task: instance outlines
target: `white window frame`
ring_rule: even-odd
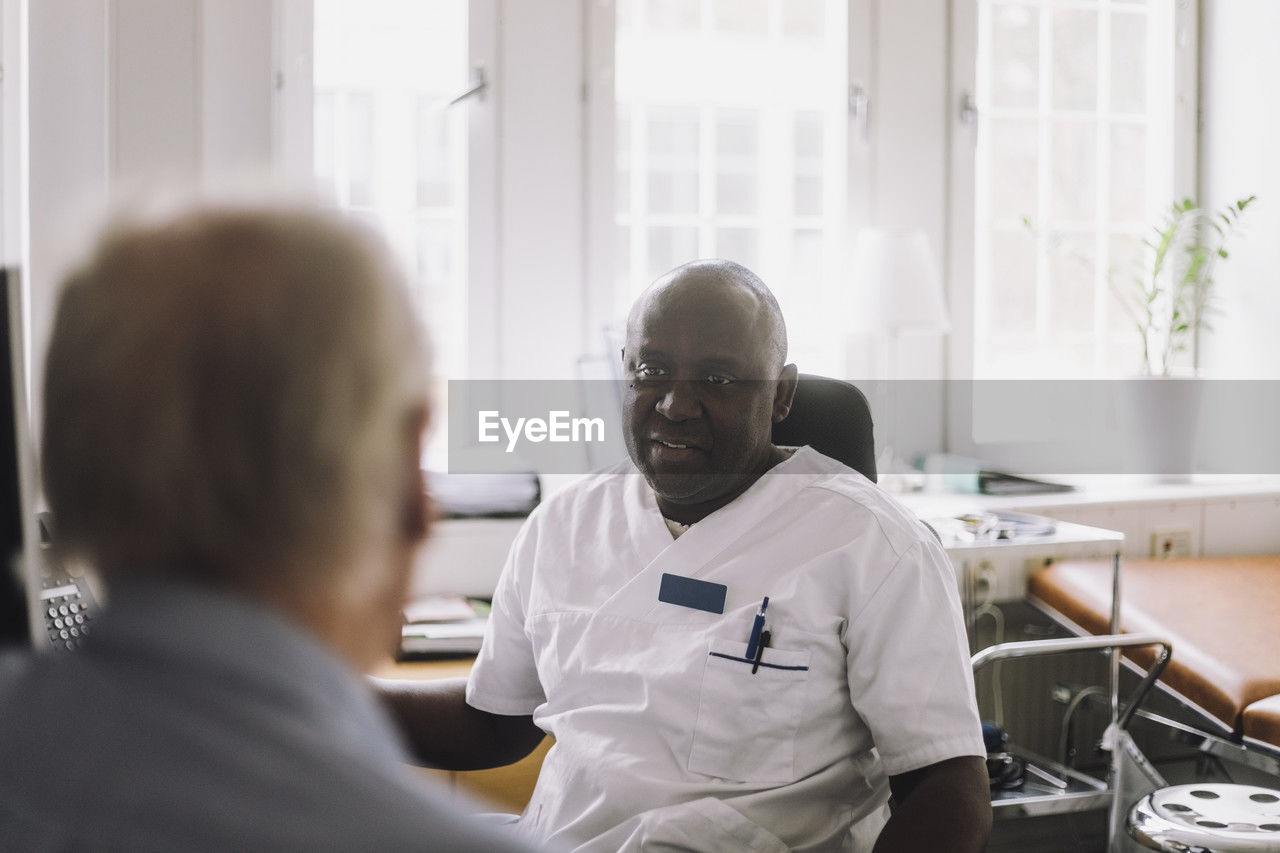
[[[465,364],[468,377],[498,377],[503,359],[503,337],[500,333],[499,277],[500,273],[498,132],[499,101],[492,81],[497,77],[499,37],[498,0],[468,0],[468,47],[470,68],[481,69],[491,84],[483,91],[453,108],[467,109],[467,201],[466,210],[467,326]],[[273,99],[273,155],[277,172],[309,185],[314,175],[313,126],[313,73],[314,5],[312,0],[273,0],[273,43],[276,93]]]
[[[976,247],[973,219],[976,196],[975,182],[977,123],[983,121],[981,113],[961,115],[977,92],[977,51],[979,0],[952,0],[951,37],[950,102],[953,106],[949,157],[948,222],[949,249],[947,259],[953,326],[948,352],[951,379],[974,378],[974,350],[977,337],[974,263]],[[1170,159],[1159,167],[1167,170],[1175,198],[1197,197],[1198,115],[1198,46],[1199,0],[1160,0],[1173,4],[1173,16],[1151,16],[1153,24],[1165,19],[1169,27],[1149,33],[1149,68],[1173,69],[1175,102],[1150,132],[1165,133],[1173,142]],[[1091,449],[1118,441],[1114,424],[1100,423],[1099,433],[1065,441],[1046,441],[1032,438],[1016,441],[977,441],[974,437],[973,399],[957,393],[947,403],[947,451],[980,458],[1018,470],[1033,471],[1043,458],[1088,460]],[[1106,277],[1105,266],[1094,273]]]
[[[587,321],[597,338],[601,329],[618,326],[617,298],[618,272],[614,252],[618,213],[615,203],[615,120],[617,108],[614,87],[616,0],[588,2],[585,55],[588,68],[586,98],[586,251],[589,309]],[[845,208],[845,233],[832,235],[824,226],[825,239],[850,246],[859,229],[874,223],[874,150],[876,139],[874,123],[864,127],[851,115],[843,156],[837,152],[834,174],[844,181],[844,196],[830,201]],[[846,63],[840,85],[851,95],[855,89],[874,97],[875,40],[873,36],[875,0],[847,0]],[[698,227],[700,245],[715,243],[709,233],[717,222],[731,224],[736,217],[725,214],[708,215],[701,202],[697,214],[649,214],[646,221],[662,223],[665,219]],[[714,108],[701,103],[693,106],[705,128],[701,139],[705,150],[714,137],[705,127],[714,123]],[[707,196],[714,174],[702,169],[700,195]],[[632,255],[644,246],[643,236],[632,235]],[[839,264],[842,259],[829,253],[823,268]],[[762,260],[778,253],[777,246],[762,249]],[[795,215],[795,225],[822,218]],[[855,371],[864,366],[853,357]],[[762,162],[769,162],[762,147]]]

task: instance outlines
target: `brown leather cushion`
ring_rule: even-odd
[[[1173,656],[1161,680],[1239,733],[1244,707],[1280,692],[1280,556],[1255,557],[1152,560],[1124,559],[1121,576],[1121,631],[1157,633],[1173,642]],[[1106,633],[1110,623],[1111,589],[1111,561],[1061,561],[1031,576],[1028,592],[1091,633]],[[1132,656],[1144,665],[1154,656],[1145,650]]]
[[[1242,715],[1243,721],[1243,732],[1245,736],[1280,748],[1280,695],[1275,695],[1254,703],[1245,708]]]

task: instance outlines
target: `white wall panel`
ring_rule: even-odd
[[[206,178],[216,180],[227,175],[238,176],[246,172],[261,172],[270,167],[272,156],[272,101],[273,74],[272,4],[261,0],[205,0],[200,4],[199,89],[201,110],[199,139],[201,170]]]
[[[1280,323],[1280,242],[1274,238],[1280,231],[1280,159],[1275,156],[1276,139],[1280,137],[1280,112],[1274,108],[1274,93],[1280,90],[1280,64],[1276,63],[1274,41],[1280,30],[1280,4],[1272,0],[1203,0],[1200,165],[1200,203],[1215,208],[1255,193],[1259,200],[1247,213],[1244,232],[1232,241],[1229,260],[1220,265],[1216,277],[1223,313],[1214,319],[1214,330],[1206,339],[1204,365],[1211,376],[1280,378],[1280,359],[1275,332]]]
[[[191,182],[198,173],[200,120],[197,95],[199,87],[197,48],[199,10],[195,0],[118,0],[110,4],[108,35],[109,89],[109,144],[113,193],[140,185],[153,186],[161,182]]]
[[[1204,508],[1205,526],[1204,530],[1203,553],[1207,556],[1273,554],[1280,554],[1280,498],[1262,498],[1258,499],[1208,502]]]
[[[105,0],[41,0],[29,4],[29,185],[30,295],[33,409],[38,434],[44,351],[47,345],[56,282],[106,200],[108,187],[107,79],[108,75],[107,26],[108,4]]]
[[[505,0],[500,7],[501,56],[498,77],[501,134],[499,138],[500,202],[499,338],[491,344],[500,349],[503,378],[571,378],[583,345],[584,287],[610,287],[610,282],[585,282],[584,268],[583,4],[554,0]]]

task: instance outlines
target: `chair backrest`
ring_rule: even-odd
[[[773,426],[773,441],[775,445],[790,446],[810,445],[818,451],[860,472],[874,483],[877,479],[872,417],[866,396],[855,386],[842,380],[808,374],[800,374],[794,401],[787,418]]]

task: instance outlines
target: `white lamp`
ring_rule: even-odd
[[[893,340],[902,332],[946,333],[950,328],[939,273],[925,235],[919,230],[868,229],[860,230],[855,243],[852,264],[852,277],[858,292],[859,320],[864,329],[889,334]]]
[[[885,484],[890,486],[894,474],[905,469],[893,447],[896,422],[893,383],[896,379],[896,359],[900,335],[905,332],[943,334],[950,329],[937,266],[924,233],[919,230],[869,229],[859,231],[854,247],[851,272],[856,294],[854,323],[864,330],[882,335],[886,348],[881,371],[887,385],[885,399],[887,440],[881,450],[879,467],[891,476]],[[895,488],[906,489],[905,483]]]

